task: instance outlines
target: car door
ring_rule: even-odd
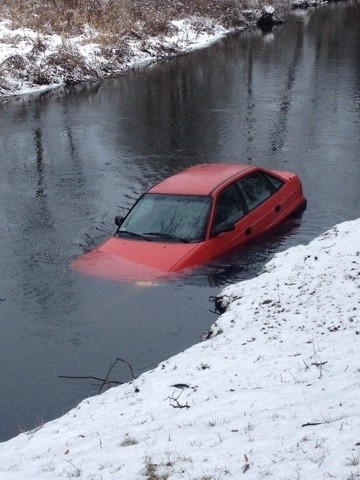
[[[221,191],[216,198],[210,234],[210,238],[207,243],[206,254],[209,258],[222,254],[261,233],[277,223],[282,210],[280,190],[284,182],[261,171],[255,171],[236,181]],[[224,232],[220,230],[225,226]],[[229,230],[225,231],[228,224]],[[229,229],[232,224],[233,228]]]
[[[203,247],[208,259],[217,256],[242,243],[246,240],[246,215],[248,211],[244,198],[236,182],[234,182],[222,190],[215,199],[214,210],[210,227],[210,237]]]
[[[282,211],[283,207],[281,199],[282,195],[279,193],[284,183],[279,179],[261,171],[255,171],[240,179],[237,184],[244,198],[248,210],[247,217],[246,236],[249,238],[260,234],[277,223],[282,219]]]

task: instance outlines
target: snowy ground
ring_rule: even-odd
[[[64,35],[45,35],[27,28],[15,28],[10,20],[0,20],[0,98],[15,95],[39,91],[66,84],[74,84],[84,81],[101,79],[118,74],[198,49],[209,45],[235,29],[225,28],[220,20],[196,15],[190,18],[170,21],[169,33],[152,36],[148,34],[129,34],[116,39],[117,44],[108,44],[100,40],[101,34],[87,25],[83,26],[81,35],[76,36]],[[275,24],[282,21],[274,7],[267,5],[260,9],[260,2],[254,9],[244,8],[239,14],[237,31],[254,25],[265,18]],[[310,5],[321,5],[327,1],[323,0],[285,0],[279,3],[282,10],[288,11],[292,8],[305,8]]]
[[[0,480],[57,479],[79,478],[90,480],[156,480],[163,479],[210,480],[241,479],[311,480],[322,479],[360,480],[360,356],[360,219],[336,226],[306,246],[297,246],[277,255],[258,278],[227,287],[221,296],[227,309],[212,328],[211,338],[162,363],[155,369],[142,375],[131,383],[111,389],[105,394],[88,399],[64,416],[0,445]]]
[[[105,47],[93,42],[92,38],[96,38],[96,32],[86,29],[81,36],[64,39],[58,35],[43,35],[27,28],[13,29],[10,21],[0,21],[0,97],[9,95],[33,92],[56,87],[65,83],[70,84],[88,80],[93,80],[120,73],[193,50],[207,46],[230,31],[208,19],[193,19],[171,21],[172,29],[171,34],[167,36],[149,37],[145,39],[127,39],[121,46]]]

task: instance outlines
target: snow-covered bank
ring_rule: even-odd
[[[118,45],[105,47],[91,40],[97,33],[87,29],[81,36],[65,39],[58,35],[42,35],[28,28],[18,29],[12,29],[9,21],[0,21],[0,96],[4,96],[34,92],[66,84],[75,84],[82,81],[98,79],[123,72],[209,45],[230,31],[208,19],[190,19],[171,22],[171,34],[166,36],[149,37],[145,39],[137,38],[129,39],[119,47]]]
[[[0,479],[9,480],[80,478],[93,480],[122,479],[188,479],[209,480],[249,478],[254,479],[328,479],[354,480],[360,478],[360,425],[359,416],[360,382],[359,348],[360,334],[360,219],[336,226],[306,246],[298,246],[276,256],[266,267],[266,272],[254,279],[229,287],[222,293],[227,309],[212,328],[211,338],[162,363],[155,369],[142,375],[131,383],[112,389],[102,395],[88,399],[62,417],[0,445]]]
[[[230,9],[228,13],[236,27],[230,27],[226,22],[226,15],[223,19],[197,14],[184,18],[168,20],[166,33],[154,34],[146,33],[137,25],[138,31],[131,31],[117,38],[107,37],[87,24],[82,25],[81,34],[76,35],[65,32],[60,34],[47,34],[28,28],[16,28],[10,19],[0,19],[0,97],[36,92],[66,84],[75,84],[85,81],[96,80],[119,74],[192,51],[196,49],[206,47],[231,31],[242,30],[250,26],[282,23],[282,20],[273,6],[256,4],[254,8],[244,7],[237,13]],[[279,2],[279,6],[282,11],[288,11],[292,8],[307,8],[311,3],[295,0],[284,0]],[[311,5],[323,4],[323,0],[313,0]],[[144,16],[150,13],[145,10]]]

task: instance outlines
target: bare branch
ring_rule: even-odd
[[[115,359],[118,361],[120,361],[124,363],[128,366],[132,375],[133,380],[135,380],[137,377],[134,373],[133,369],[130,363],[123,359],[119,358]]]
[[[97,377],[91,376],[75,376],[59,375],[58,378],[75,379],[90,379],[102,382],[106,381],[105,380]],[[124,383],[122,382],[116,381],[114,380],[110,380],[109,383],[120,385]]]

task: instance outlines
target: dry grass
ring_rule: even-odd
[[[159,43],[155,48],[149,41],[151,37],[161,37],[177,31],[170,21],[191,18],[193,28],[198,29],[199,33],[207,30],[211,34],[212,24],[220,24],[229,28],[234,27],[247,26],[255,22],[256,16],[249,14],[249,10],[258,10],[265,4],[273,4],[279,14],[290,5],[291,0],[27,0],[0,0],[0,20],[11,19],[12,29],[27,27],[38,33],[38,39],[33,41],[32,50],[25,54],[17,54],[9,56],[0,64],[0,95],[7,95],[10,90],[16,91],[21,84],[33,86],[56,84],[75,84],[85,80],[92,80],[126,71],[126,63],[132,54],[131,40],[137,40],[138,48],[158,60],[169,58],[181,52],[181,47],[175,43],[171,45]],[[99,47],[96,53],[95,62],[91,63],[80,53],[79,46],[87,43],[96,43]],[[62,44],[50,53],[44,35],[58,34],[62,39]],[[16,44],[16,37],[2,39],[3,43]],[[25,33],[18,40],[28,40]],[[84,38],[73,39],[83,34]]]
[[[169,20],[183,18],[191,16],[204,16],[218,20],[225,26],[239,26],[243,21],[242,10],[249,8],[260,8],[264,4],[277,4],[277,9],[289,0],[272,0],[267,2],[262,0],[157,0],[29,0],[25,2],[21,0],[2,0],[0,7],[0,18],[11,19],[16,26],[26,26],[44,34],[59,34],[63,36],[79,35],[84,32],[85,25],[91,29],[97,30],[107,44],[113,43],[114,38],[124,37],[131,35],[156,35],[169,33]]]

